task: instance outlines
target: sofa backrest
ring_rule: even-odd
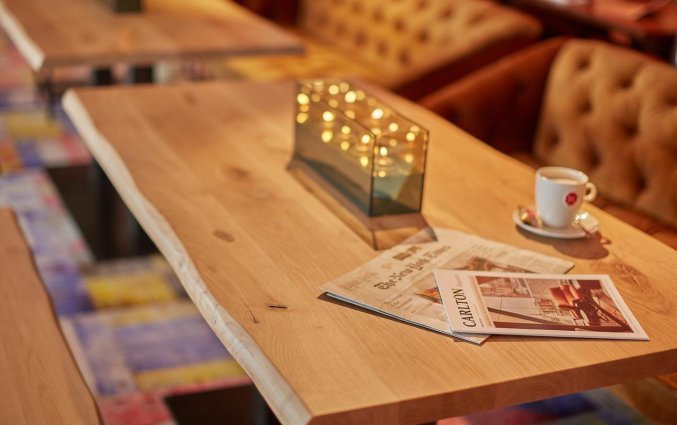
[[[537,37],[541,28],[531,18],[484,0],[301,0],[300,25],[304,32],[349,52],[381,69],[385,79],[417,76],[450,60],[481,49],[502,38],[509,39],[523,33],[525,37]]]
[[[534,152],[537,158],[544,163],[573,167],[586,171],[606,198],[630,206],[677,228],[677,69],[648,57],[625,49],[590,40],[572,40],[561,48],[550,70],[534,145]]]

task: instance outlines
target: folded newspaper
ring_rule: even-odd
[[[434,269],[444,269],[544,273],[553,274],[565,273],[573,267],[572,262],[517,248],[457,231],[435,228],[436,242],[424,242],[425,230],[401,244],[389,249],[359,268],[320,287],[330,296],[391,317],[480,345],[489,335],[452,332],[433,274]]]
[[[539,336],[648,340],[648,337],[621,297],[608,275],[539,275],[519,273],[498,273],[446,270],[435,270],[434,275],[444,302],[452,330],[467,333]]]

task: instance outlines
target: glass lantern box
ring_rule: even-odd
[[[388,216],[420,213],[422,200],[428,132],[364,90],[347,81],[339,80],[302,80],[297,83],[296,102],[295,147],[292,163],[301,166],[308,171],[325,186],[329,185],[331,193],[349,210],[365,219]]]

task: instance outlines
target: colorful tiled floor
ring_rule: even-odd
[[[57,104],[51,111],[53,117],[47,114],[48,109],[38,94],[32,72],[5,36],[0,33],[0,108],[0,173],[29,168],[68,166],[86,164],[91,161],[91,157]]]
[[[50,294],[65,336],[82,372],[96,399],[106,424],[137,425],[174,424],[171,414],[164,397],[251,384],[250,380],[221,344],[184,292],[178,280],[165,260],[159,256],[122,259],[104,262],[95,261],[46,173],[38,168],[0,175],[0,205],[8,205],[14,209],[36,259],[36,265]]]
[[[63,330],[80,368],[98,403],[105,423],[118,425],[154,425],[175,423],[164,398],[169,396],[251,384],[250,380],[225,349],[187,297],[174,273],[162,257],[125,258],[113,261],[97,262],[44,168],[85,165],[91,162],[90,156],[67,119],[58,107],[48,110],[36,94],[32,73],[6,38],[0,37],[0,204],[13,208],[36,259],[36,264],[50,295]]]

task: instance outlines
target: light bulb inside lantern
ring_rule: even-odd
[[[335,118],[333,113],[329,111],[325,111],[322,116],[324,121],[329,122],[334,121],[334,117]]]
[[[306,105],[309,103],[310,99],[308,95],[304,93],[299,93],[297,96],[297,100],[298,104],[302,105]]]

